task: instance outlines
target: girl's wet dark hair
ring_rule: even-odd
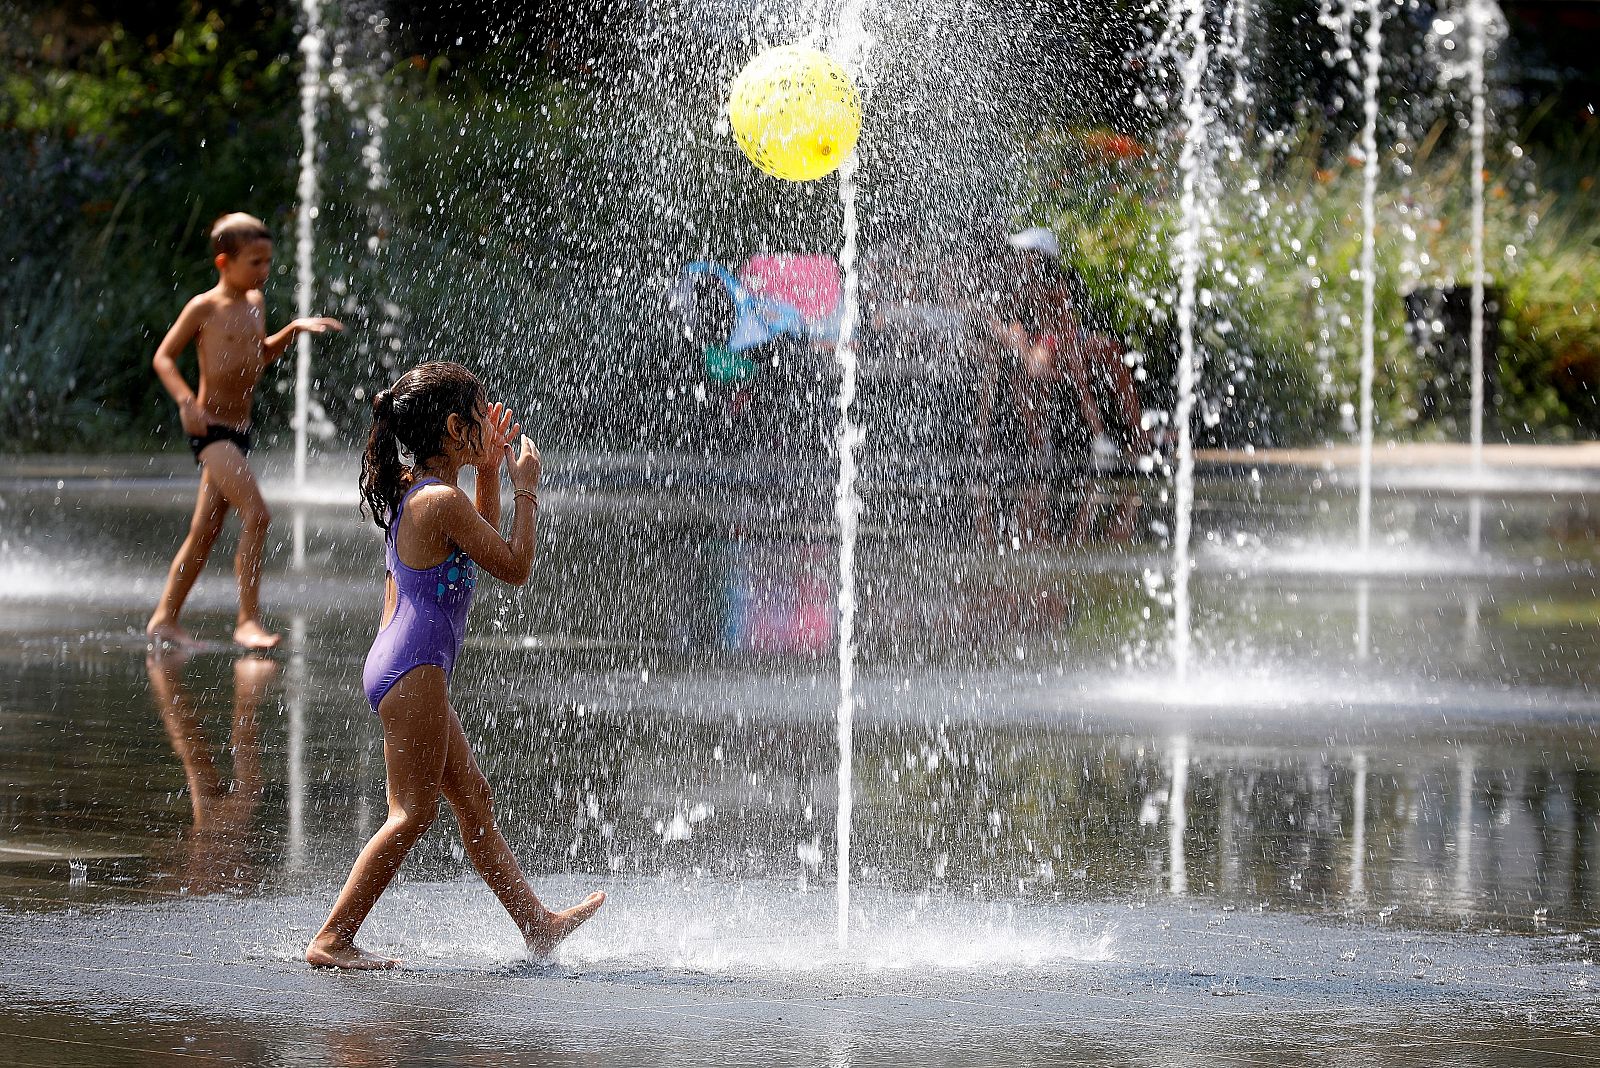
[[[438,361],[419,365],[373,397],[374,421],[363,458],[360,485],[363,508],[381,529],[387,530],[408,487],[410,471],[401,459],[400,450],[408,451],[415,467],[443,453],[449,415],[458,415],[468,424],[474,445],[481,442],[477,411],[485,400],[483,387],[471,372],[457,363]]]

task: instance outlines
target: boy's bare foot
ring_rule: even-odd
[[[275,647],[282,641],[282,636],[268,631],[256,620],[248,620],[238,624],[235,629],[233,639],[236,644],[249,649],[270,649]]]
[[[394,968],[399,964],[397,960],[370,953],[357,947],[352,943],[323,942],[314,940],[305,951],[305,959],[311,966],[321,968],[336,968],[350,970],[386,970]]]
[[[597,891],[592,893],[578,905],[564,911],[547,913],[545,925],[538,929],[525,932],[525,941],[530,954],[537,959],[547,958],[559,943],[590,918],[606,901],[605,892]]]
[[[145,633],[150,648],[159,651],[166,649],[181,649],[190,648],[198,644],[196,639],[175,622],[165,621],[154,617],[146,624]]]

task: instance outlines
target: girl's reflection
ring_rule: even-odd
[[[233,664],[233,705],[227,748],[231,755],[231,779],[223,780],[202,723],[202,709],[197,707],[182,675],[189,654],[177,650],[148,654],[146,663],[153,699],[175,753],[183,764],[192,811],[192,827],[183,835],[170,870],[163,880],[179,893],[204,894],[255,888],[255,865],[248,849],[251,822],[263,792],[257,710],[279,667],[273,660],[257,656],[240,656]]]
[[[1017,549],[1054,546],[1071,548],[1128,544],[1134,540],[1142,499],[1138,493],[1112,485],[1093,482],[1068,488],[1038,479],[1002,486],[988,482],[978,483],[973,489],[974,521],[981,541],[993,546],[1015,545]]]

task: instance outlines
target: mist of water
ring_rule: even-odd
[[[1366,859],[1366,822],[1368,759],[1364,752],[1358,751],[1353,755],[1352,763],[1353,797],[1352,806],[1354,825],[1351,840],[1350,875],[1350,894],[1353,900],[1362,901],[1366,895],[1365,865]]]
[[[357,173],[363,174],[365,229],[359,275],[378,284],[376,290],[360,300],[348,278],[331,280],[333,291],[344,294],[344,311],[372,328],[356,331],[374,339],[355,340],[355,352],[373,359],[376,369],[392,360],[400,310],[398,287],[383,284],[388,265],[382,262],[392,227],[387,192],[390,184],[388,135],[391,107],[385,73],[394,60],[388,44],[389,21],[382,11],[344,8],[329,30],[334,41],[332,62],[326,81],[359,132]],[[313,422],[319,416],[313,407]]]

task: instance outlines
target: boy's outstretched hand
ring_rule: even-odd
[[[333,317],[312,317],[308,318],[297,318],[289,324],[291,330],[298,332],[305,332],[319,334],[331,331],[342,332],[343,328],[343,323]]]

